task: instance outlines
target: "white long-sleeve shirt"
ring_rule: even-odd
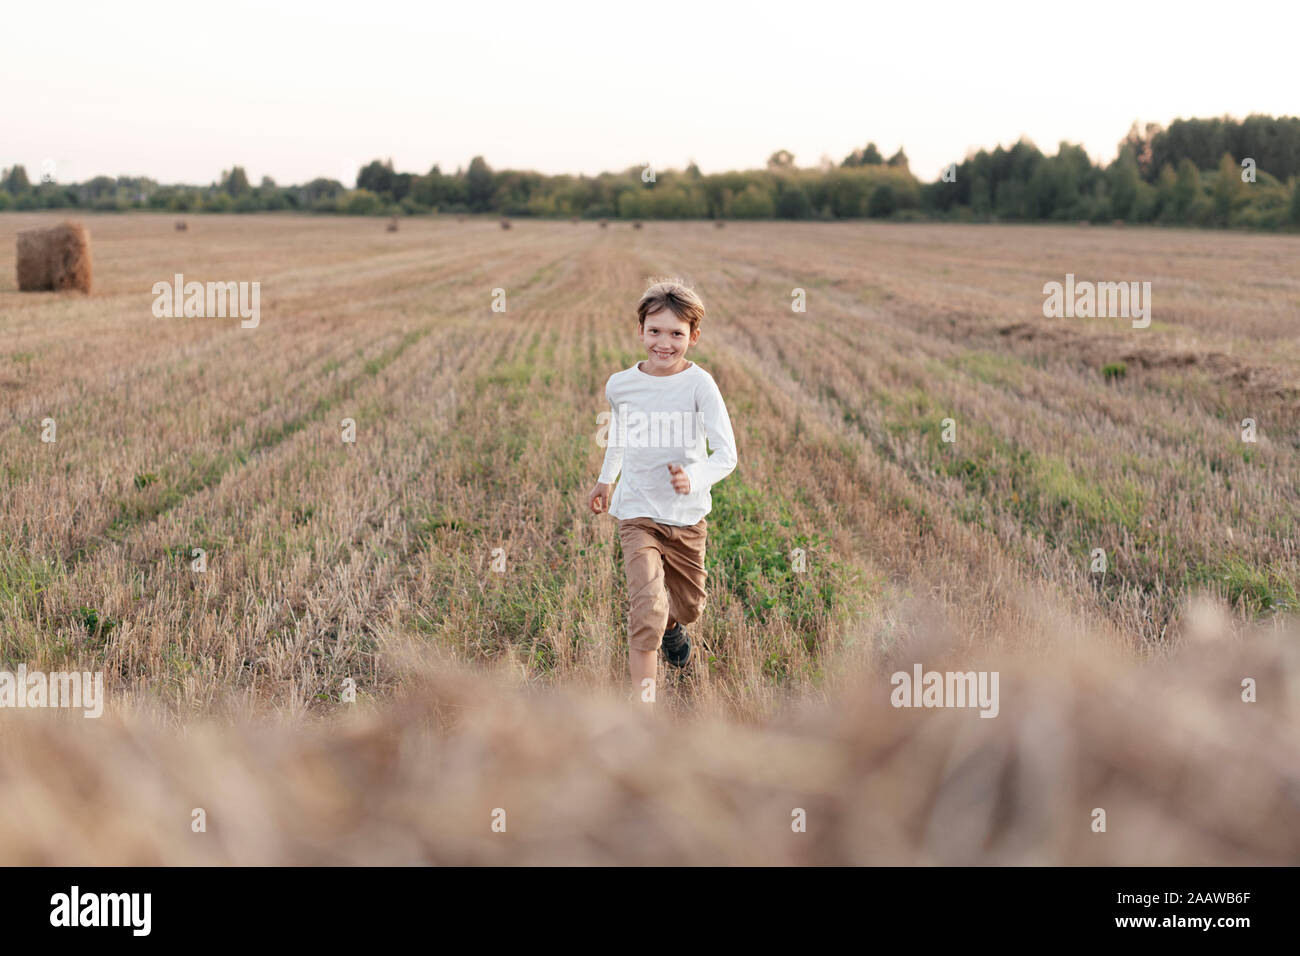
[[[620,519],[647,517],[666,525],[688,526],[695,524],[711,510],[710,487],[730,474],[738,464],[735,439],[725,404],[713,377],[694,363],[674,375],[654,376],[640,370],[639,364],[610,376],[605,392],[611,408],[607,432],[608,443],[599,481],[610,485],[623,472],[610,503],[609,514]],[[692,490],[680,495],[673,488],[669,463],[683,465]],[[712,453],[706,451],[705,438]]]

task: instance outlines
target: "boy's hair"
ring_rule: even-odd
[[[698,294],[677,278],[669,278],[654,282],[643,294],[637,306],[638,323],[643,328],[646,317],[665,308],[669,309],[681,321],[688,322],[692,334],[697,330],[705,312],[704,304]]]

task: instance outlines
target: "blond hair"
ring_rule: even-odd
[[[689,323],[691,334],[696,331],[705,314],[705,307],[699,295],[682,281],[676,278],[667,278],[655,281],[646,289],[637,305],[638,324],[643,327],[647,316],[666,308],[672,311],[679,320]]]

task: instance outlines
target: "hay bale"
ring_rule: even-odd
[[[599,222],[600,229],[604,229],[608,228],[608,221],[603,219]]]
[[[500,221],[500,225],[503,230],[507,230],[511,228],[511,222],[507,219],[503,219]]]
[[[1300,678],[1300,631],[1235,640],[1210,617],[1201,640],[1140,667],[1085,636],[1068,653],[985,657],[1001,673],[1001,713],[989,721],[964,708],[913,709],[890,706],[890,671],[922,661],[940,672],[973,668],[970,653],[903,619],[897,645],[861,669],[846,666],[823,700],[806,700],[769,720],[678,719],[676,710],[650,717],[607,695],[560,684],[544,696],[467,664],[448,666],[411,640],[392,644],[400,683],[371,709],[294,727],[282,722],[206,721],[181,730],[143,710],[111,707],[93,735],[67,720],[30,719],[5,739],[5,786],[0,787],[0,865],[187,865],[990,866],[1293,866],[1300,855],[1296,805],[1300,711],[1292,703],[1243,705],[1235,691],[1243,674],[1288,693]],[[154,806],[187,807],[194,794],[216,791],[208,812],[222,822],[221,840],[198,840]],[[503,794],[515,820],[544,821],[524,838],[504,842],[484,824],[486,795]],[[787,823],[795,806],[820,823],[793,840]],[[1091,810],[1099,806],[1111,817],[1110,837],[1090,831]],[[677,690],[655,707],[677,706]]]
[[[20,291],[75,290],[90,293],[93,274],[88,231],[79,223],[68,221],[52,228],[24,230],[17,234],[17,254],[16,259],[18,286]]]
[[[725,222],[721,220],[715,220],[715,228],[720,229],[725,228]]]
[[[577,216],[570,217],[573,224],[577,224],[580,222],[580,218]]]
[[[457,221],[460,222],[464,222],[466,218],[466,217],[462,215],[457,217]]]
[[[642,229],[642,222],[636,220],[633,224],[633,228],[636,230]]]
[[[183,220],[175,221],[175,230],[183,232],[187,230],[187,222]]]
[[[397,216],[393,216],[387,226],[386,231],[391,233],[399,231],[398,218]]]

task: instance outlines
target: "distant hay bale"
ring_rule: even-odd
[[[643,225],[641,221],[635,221],[633,224],[633,228],[637,230],[641,230]]]
[[[58,291],[75,290],[90,293],[93,273],[88,232],[82,224],[69,221],[51,228],[25,230],[17,234],[17,276],[19,291]]]
[[[725,227],[725,222],[722,220],[715,220],[714,224],[716,229],[721,229]]]
[[[386,231],[391,233],[399,231],[398,218],[397,216],[393,216],[387,226]]]
[[[599,223],[600,229],[604,229],[608,228],[608,220],[601,219]]]
[[[507,230],[511,228],[511,222],[507,219],[503,219],[500,221],[500,225],[503,230]]]
[[[572,216],[570,221],[574,224],[578,224],[580,221],[580,217],[576,216]]]
[[[183,232],[187,230],[188,226],[186,220],[179,220],[175,222],[175,230]]]
[[[457,217],[457,221],[460,222],[464,222],[466,218],[466,217],[462,215]]]

